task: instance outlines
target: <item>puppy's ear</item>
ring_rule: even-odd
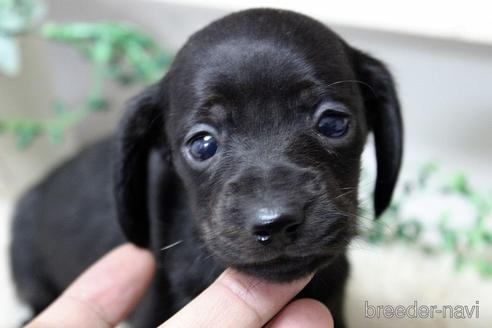
[[[374,207],[376,217],[380,216],[389,205],[391,200],[394,188],[399,174],[403,150],[403,127],[399,103],[396,92],[394,83],[391,75],[387,68],[381,62],[355,49],[355,57],[358,79],[368,85],[361,87],[365,101],[366,114],[368,118],[369,124],[374,134],[376,151],[377,167],[377,176],[374,197]]]
[[[160,82],[147,88],[142,93],[131,100],[118,129],[114,175],[114,191],[119,222],[128,240],[140,246],[146,247],[149,243],[149,234],[148,183],[148,163],[151,150],[158,148],[161,153],[166,151],[163,119],[167,105],[164,93],[164,83]]]

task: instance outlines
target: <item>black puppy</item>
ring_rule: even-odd
[[[375,211],[378,216],[388,206],[399,171],[402,149],[402,126],[398,103],[391,76],[382,63],[348,45],[329,29],[313,19],[288,11],[257,9],[233,14],[214,22],[192,36],[180,51],[166,76],[133,100],[119,128],[115,153],[112,140],[105,140],[87,149],[58,169],[26,195],[19,203],[14,225],[12,252],[13,271],[20,296],[38,312],[48,305],[81,271],[105,252],[127,239],[138,245],[152,249],[158,262],[157,276],[147,295],[131,319],[136,327],[152,327],[163,321],[203,290],[225,268],[230,266],[268,280],[289,281],[316,271],[316,276],[301,294],[324,302],[333,311],[337,327],[342,327],[342,295],[348,272],[345,250],[355,231],[358,205],[357,194],[361,155],[369,131],[374,131],[378,169],[375,193]],[[167,250],[160,249],[178,242],[182,243]]]

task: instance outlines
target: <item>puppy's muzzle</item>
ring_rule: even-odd
[[[302,228],[305,223],[305,210],[320,192],[321,188],[315,174],[312,170],[291,165],[281,164],[267,167],[253,167],[245,168],[226,184],[226,193],[228,201],[224,205],[224,216],[234,218],[234,225],[242,224],[242,229],[241,239],[248,242],[257,243],[264,246],[280,250],[285,246],[294,243],[302,234]]]

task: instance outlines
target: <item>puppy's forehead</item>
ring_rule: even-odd
[[[310,88],[314,94],[329,94],[335,90],[339,97],[349,99],[354,95],[353,90],[346,91],[357,86],[345,84],[330,89],[330,84],[343,80],[355,79],[349,47],[334,33],[323,25],[309,18],[298,14],[265,10],[256,10],[232,15],[213,23],[195,34],[178,54],[174,66],[174,84],[171,100],[180,116],[186,112],[201,112],[211,104],[222,101],[235,102],[233,108],[245,108],[254,101],[261,105],[267,103],[285,104],[291,100],[296,100],[302,91]]]
[[[254,100],[272,101],[276,99],[288,101],[298,96],[301,91],[310,87],[316,87],[321,88],[337,81],[351,78],[352,69],[347,69],[347,58],[341,49],[334,49],[329,53],[325,52],[325,56],[318,54],[309,54],[301,44],[296,45],[281,43],[282,40],[237,38],[228,40],[205,48],[199,60],[200,64],[194,72],[191,85],[193,93],[200,103],[212,102],[217,99],[223,99],[236,102],[237,105],[244,105],[248,102]]]
[[[315,69],[300,53],[289,47],[267,40],[253,40],[245,38],[239,38],[222,42],[204,49],[204,60],[202,60],[202,69],[197,70],[194,81],[195,92],[201,96],[217,95],[228,96],[235,98],[257,96],[265,96],[288,92],[293,88],[301,84],[316,83],[317,81]]]

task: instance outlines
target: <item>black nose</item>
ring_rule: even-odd
[[[254,216],[252,219],[252,233],[260,243],[266,244],[275,241],[283,243],[291,242],[296,237],[296,233],[303,220],[302,212],[294,209],[289,209],[283,208],[279,209],[275,208],[261,208],[255,212]]]

